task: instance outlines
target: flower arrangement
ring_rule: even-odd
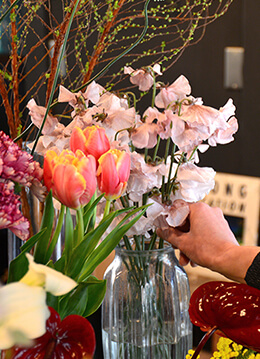
[[[122,94],[120,98],[93,81],[84,92],[73,93],[61,86],[58,102],[69,102],[73,109],[69,125],[64,126],[52,115],[44,116],[45,111],[32,100],[28,103],[29,113],[34,124],[42,129],[42,134],[35,143],[30,144],[40,155],[44,155],[43,170],[32,160],[32,156],[23,152],[5,134],[1,133],[2,140],[1,155],[2,163],[1,182],[8,186],[15,181],[23,185],[30,185],[38,193],[43,194],[42,178],[47,194],[42,221],[41,230],[29,239],[21,249],[21,253],[11,264],[9,272],[9,282],[22,282],[28,268],[27,253],[33,249],[34,261],[62,273],[75,281],[76,288],[68,293],[56,296],[48,293],[47,304],[60,314],[62,319],[75,313],[84,317],[94,312],[102,301],[105,290],[105,281],[99,281],[91,275],[96,266],[101,263],[119,242],[122,237],[128,247],[134,243],[135,249],[143,248],[146,240],[150,238],[149,249],[153,248],[156,238],[156,227],[166,223],[172,226],[179,226],[184,222],[189,212],[187,203],[201,200],[214,186],[214,170],[210,168],[201,168],[196,165],[198,161],[198,151],[205,151],[208,147],[230,142],[238,127],[233,103],[230,99],[226,105],[218,110],[203,105],[202,100],[193,98],[190,94],[191,88],[187,79],[182,75],[169,86],[156,82],[156,76],[162,74],[158,65],[136,71],[125,67],[125,73],[130,73],[130,81],[146,92],[152,88],[152,105],[140,115],[135,104],[131,102],[131,95]],[[11,224],[5,225],[23,237],[28,238],[28,226],[26,221],[18,211],[20,222],[6,210],[5,216],[10,219]],[[61,257],[55,264],[51,260],[51,256],[57,241],[65,216],[66,231],[65,246]],[[58,223],[53,234],[53,203],[52,196],[61,203]],[[73,227],[70,208],[76,212],[77,226]],[[25,161],[30,162],[30,179],[24,165]],[[159,156],[159,146],[164,145],[164,156]],[[134,219],[128,220],[132,214],[136,215]],[[17,197],[14,205],[17,209]],[[140,153],[144,148],[144,154]]]
[[[37,153],[46,154],[48,160],[48,153],[61,153],[70,147],[74,152],[79,150],[86,154],[92,154],[99,161],[98,179],[99,185],[106,194],[106,198],[113,202],[114,207],[120,209],[151,204],[146,213],[131,229],[124,238],[129,242],[128,238],[133,236],[137,249],[146,238],[152,237],[151,249],[156,238],[156,227],[166,225],[178,226],[183,223],[189,211],[187,203],[201,200],[214,186],[214,169],[197,167],[198,152],[204,152],[211,146],[228,143],[233,140],[233,134],[239,129],[235,115],[235,107],[231,99],[219,110],[203,105],[202,99],[192,98],[189,81],[182,75],[169,86],[156,81],[156,76],[162,75],[159,65],[136,70],[125,66],[125,73],[130,75],[130,81],[144,91],[148,91],[152,88],[152,104],[141,115],[137,107],[135,94],[122,94],[118,96],[92,81],[84,93],[73,93],[61,86],[58,99],[59,102],[68,102],[72,107],[71,120],[67,126],[61,125],[56,118],[48,117],[36,148]],[[116,194],[123,189],[121,184],[116,189],[112,186],[118,183],[125,170],[118,167],[127,155],[131,159],[129,179],[121,197]],[[40,116],[42,110],[32,99],[28,105],[32,122],[37,126],[41,125]],[[103,180],[112,167],[115,178],[108,183]],[[99,151],[104,148],[109,151],[100,157]],[[98,213],[102,213],[103,209],[98,209]],[[118,155],[123,150],[124,155]],[[116,163],[110,159],[116,158]],[[122,182],[127,183],[125,177]]]
[[[191,88],[187,79],[182,75],[170,85],[157,81],[157,77],[162,75],[161,67],[158,63],[135,70],[127,64],[123,73],[130,76],[130,83],[142,92],[138,100],[134,92],[126,91],[118,94],[100,85],[90,78],[93,70],[101,58],[101,51],[110,47],[109,30],[114,26],[117,15],[124,7],[124,1],[109,3],[104,18],[104,27],[97,25],[99,34],[94,54],[80,79],[82,86],[74,92],[60,85],[57,101],[53,99],[68,38],[74,17],[79,20],[83,4],[76,0],[64,8],[66,15],[59,32],[56,27],[52,32],[56,40],[49,73],[45,74],[43,84],[47,78],[46,107],[38,106],[34,97],[27,102],[31,124],[19,135],[22,126],[19,118],[18,69],[22,64],[18,46],[24,43],[19,39],[15,13],[18,0],[11,2],[3,17],[11,13],[12,47],[11,61],[12,77],[7,70],[0,72],[0,91],[5,105],[11,137],[17,142],[34,126],[39,128],[34,142],[28,145],[32,154],[21,150],[5,133],[0,132],[0,229],[8,228],[25,241],[18,256],[10,264],[7,285],[0,288],[1,319],[0,323],[0,346],[3,358],[19,358],[38,354],[47,358],[60,354],[70,357],[76,353],[82,358],[92,358],[95,348],[94,330],[85,318],[97,310],[103,299],[106,287],[105,281],[99,280],[92,275],[94,270],[123,239],[127,247],[143,248],[149,237],[149,249],[153,248],[156,238],[156,227],[165,225],[180,226],[188,215],[188,203],[201,200],[214,186],[214,169],[197,167],[198,152],[203,152],[210,147],[231,142],[238,127],[233,103],[231,99],[218,110],[203,105],[202,100],[191,96]],[[26,211],[25,199],[28,188],[44,203],[40,230],[33,234],[29,222],[24,215]],[[96,78],[143,40],[147,30],[148,17],[153,18],[153,10],[148,14],[148,0],[143,7],[145,26],[137,41],[129,47],[124,45],[124,51],[113,60],[107,63]],[[63,226],[65,226],[65,242],[62,256],[54,263],[52,255]],[[71,108],[68,126],[62,123],[69,115],[65,112],[58,114],[54,109],[58,103],[67,103]],[[141,100],[152,89],[151,106],[144,111]],[[197,21],[191,28],[181,50],[191,41]],[[33,17],[44,3],[40,2],[27,11]],[[33,158],[35,152],[44,157],[43,169]],[[179,10],[190,25],[190,18],[185,6]],[[15,101],[12,108],[8,95],[9,87],[13,92]],[[58,223],[54,225],[54,211],[57,207],[59,211]],[[4,79],[10,79],[12,85],[6,88]],[[94,6],[90,12],[96,16],[98,9]],[[21,213],[19,193],[24,204]],[[166,7],[159,7],[158,13],[165,11]],[[31,1],[26,1],[25,5],[29,9]],[[162,45],[162,53],[166,51],[166,44]],[[30,17],[23,22],[28,26]],[[20,35],[26,38],[27,30]],[[174,11],[167,5],[167,12]],[[120,70],[116,76],[124,76]],[[198,20],[202,16],[198,10]]]

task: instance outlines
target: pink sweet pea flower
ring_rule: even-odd
[[[211,146],[215,146],[218,144],[226,144],[232,142],[234,139],[233,134],[237,132],[238,130],[238,123],[236,118],[234,117],[235,113],[235,107],[232,99],[229,99],[225,105],[219,110],[220,113],[223,117],[226,122],[226,128],[217,128],[210,138],[208,140],[209,145]]]
[[[78,127],[75,127],[71,135],[70,146],[71,150],[75,153],[79,149],[86,155],[93,155],[97,161],[100,156],[106,152],[110,149],[110,144],[105,132],[104,128],[97,126],[90,126],[82,130]]]
[[[170,105],[174,105],[176,101],[180,101],[184,99],[185,97],[191,93],[191,88],[189,83],[185,76],[181,75],[178,79],[169,86],[161,88],[161,89],[158,95],[156,96],[155,101],[155,105],[160,108],[165,108],[165,109]]]
[[[37,105],[34,99],[32,99],[28,102],[27,107],[29,110],[29,114],[33,123],[36,127],[40,128],[46,112],[46,108],[41,106]],[[47,116],[46,121],[43,128],[42,133],[43,134],[51,134],[55,129],[58,125],[58,120],[54,116],[48,115]]]
[[[207,194],[214,188],[215,183],[214,179],[216,172],[212,168],[206,167],[199,167],[189,161],[188,163],[181,164],[178,170],[177,176],[177,180],[180,184],[180,192],[183,199],[188,202],[196,202],[202,200],[205,196]]]
[[[170,119],[166,117],[166,114],[160,112],[155,108],[150,107],[144,112],[143,116],[144,122],[139,121],[137,124],[135,129],[131,131],[131,139],[134,146],[141,149],[144,148],[152,148],[156,145],[157,141],[158,134],[162,139],[166,139],[171,136],[170,125]]]
[[[130,82],[135,85],[137,85],[140,91],[147,91],[153,86],[154,80],[153,76],[152,75],[151,70],[149,67],[136,70],[135,70],[131,67],[126,67],[125,65],[124,69],[124,73],[126,74],[130,74]],[[152,69],[153,71],[159,75],[162,75],[159,64],[155,64]]]
[[[95,192],[96,188],[96,160],[92,155],[85,156],[81,150],[76,150],[75,155],[72,151],[64,150],[59,156],[53,151],[47,151],[44,160],[44,181],[46,186],[49,191],[52,189],[54,197],[58,199],[62,203],[68,207],[76,209],[87,204]]]
[[[98,185],[101,192],[105,193],[105,198],[109,200],[115,199],[121,196],[125,190],[130,173],[130,157],[129,153],[115,149],[111,149],[100,157],[98,161],[99,165],[97,172]]]
[[[238,130],[238,123],[236,118],[234,117],[233,117],[228,121],[227,122],[228,128],[225,130],[217,129],[214,133],[208,140],[209,145],[211,146],[215,146],[218,144],[226,144],[232,142],[234,139],[233,134],[237,132]]]

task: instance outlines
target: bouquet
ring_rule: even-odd
[[[214,187],[215,171],[211,168],[202,168],[197,165],[199,152],[203,152],[211,146],[231,142],[238,127],[233,103],[231,99],[219,110],[204,106],[201,99],[192,98],[189,81],[182,75],[169,86],[155,80],[161,74],[160,65],[136,70],[125,66],[125,73],[130,75],[130,81],[143,92],[152,89],[151,105],[140,115],[134,94],[114,94],[93,81],[84,92],[73,93],[61,86],[57,102],[68,102],[72,108],[70,123],[66,127],[54,116],[48,113],[32,99],[27,105],[32,122],[43,131],[37,142],[30,144],[31,149],[44,156],[43,169],[33,161],[32,156],[20,150],[5,134],[1,133],[1,183],[4,196],[10,200],[10,207],[2,215],[10,221],[1,226],[8,227],[25,240],[28,236],[28,224],[18,209],[17,197],[14,193],[14,182],[30,187],[40,199],[47,192],[40,231],[33,236],[22,246],[20,255],[12,261],[9,271],[9,283],[4,290],[22,284],[44,288],[43,292],[52,313],[49,319],[58,315],[65,321],[75,315],[86,317],[95,311],[102,302],[105,292],[105,283],[92,276],[93,271],[108,255],[123,238],[127,247],[134,245],[136,249],[143,248],[149,237],[149,249],[153,248],[156,238],[156,227],[165,225],[178,226],[184,222],[189,212],[188,202],[200,201]],[[47,279],[30,279],[31,267],[45,277],[49,271],[69,281],[71,286],[58,293],[49,288]],[[10,336],[7,347],[11,344],[26,344],[25,339],[39,337],[43,330],[27,333],[19,327],[11,331],[7,319],[5,331]],[[65,217],[65,246],[60,259],[53,264],[51,258]],[[59,201],[59,221],[53,230],[53,197]],[[70,208],[75,212],[77,222],[74,228]],[[42,323],[48,318],[49,312],[45,305]],[[25,349],[14,347],[18,354]],[[160,146],[164,146],[164,154],[160,155]],[[33,259],[28,253],[33,250]],[[51,288],[56,286],[53,281]]]
[[[214,186],[214,169],[197,167],[198,152],[203,152],[211,146],[231,142],[238,127],[232,100],[218,110],[203,105],[202,100],[191,97],[191,88],[187,79],[182,75],[170,85],[157,81],[157,77],[162,75],[160,64],[156,64],[136,70],[129,66],[125,66],[124,73],[130,76],[131,83],[141,91],[140,97],[133,92],[115,93],[93,81],[145,39],[148,28],[148,20],[167,11],[166,21],[175,9],[168,4],[148,10],[149,0],[146,0],[139,14],[144,13],[144,29],[130,47],[124,44],[123,49],[111,62],[107,56],[103,70],[91,79],[92,71],[113,42],[109,36],[109,30],[114,28],[112,37],[125,28],[124,15],[117,24],[116,17],[127,13],[124,1],[107,2],[107,9],[102,21],[98,10],[105,12],[103,6],[77,0],[64,7],[64,20],[60,28],[51,27],[53,18],[47,26],[56,40],[52,50],[47,50],[47,54],[51,59],[50,71],[39,78],[39,89],[47,80],[46,107],[38,106],[33,95],[27,105],[32,122],[22,134],[19,113],[19,70],[23,65],[22,56],[31,22],[45,2],[34,4],[30,1],[23,2],[27,14],[18,21],[16,15],[18,0],[13,0],[5,11],[0,22],[10,14],[12,49],[10,58],[11,74],[8,68],[0,72],[0,90],[6,110],[11,135],[18,143],[33,126],[40,128],[33,142],[29,145],[31,154],[21,150],[6,134],[0,132],[0,229],[8,228],[25,241],[18,256],[10,264],[7,285],[0,288],[0,347],[3,357],[19,358],[34,355],[47,358],[53,355],[70,357],[76,353],[81,358],[92,358],[95,348],[95,336],[92,327],[85,318],[97,310],[104,297],[106,282],[93,277],[93,271],[123,239],[128,247],[143,248],[149,237],[149,249],[153,248],[156,240],[156,227],[166,225],[179,226],[188,215],[188,203],[201,200]],[[98,34],[93,55],[83,70],[77,49],[75,54],[83,79],[81,88],[73,92],[60,85],[57,101],[53,99],[67,42],[74,17],[79,25],[83,25],[82,16],[85,5],[93,16]],[[194,10],[194,21],[190,22],[189,9],[186,13],[186,5],[178,9],[189,25],[187,39],[183,38],[183,31],[177,31],[178,36],[185,41],[175,53],[166,43],[161,43],[161,53],[169,53],[169,60],[191,41],[202,14],[196,2],[190,9]],[[44,204],[40,229],[33,234],[28,219],[23,215],[26,211],[25,200],[27,188]],[[52,259],[52,255],[63,226],[65,229],[65,242],[62,254],[55,263]],[[72,110],[69,114],[69,124],[65,126],[68,112],[57,113],[55,106],[59,103],[68,103]],[[144,111],[140,100],[152,89],[151,106]],[[33,158],[35,152],[44,157],[43,169]],[[129,23],[133,28],[141,26],[134,15]],[[224,13],[228,7],[222,8],[221,1],[214,13]],[[59,211],[58,223],[53,227],[55,208]],[[37,44],[30,49],[29,55],[43,43],[37,39]],[[12,92],[14,112],[9,99],[10,88]],[[79,39],[76,34],[74,47],[78,48]],[[20,211],[20,193],[24,211]],[[37,63],[27,73],[33,73]],[[119,71],[114,77],[124,75]],[[10,86],[6,87],[5,81],[10,81]],[[170,30],[175,33],[175,25]]]
[[[122,160],[115,164],[111,159],[112,153],[115,158],[119,150],[130,157],[130,176],[122,196],[110,196],[110,205],[119,210],[149,205],[145,213],[131,228],[124,237],[128,248],[131,240],[137,248],[141,248],[147,238],[151,239],[149,249],[153,248],[156,238],[156,226],[181,226],[189,212],[188,202],[196,202],[202,200],[214,186],[215,171],[211,168],[198,166],[199,154],[218,144],[225,144],[231,142],[238,128],[233,101],[229,99],[225,105],[218,110],[204,105],[201,98],[191,97],[191,86],[183,74],[169,86],[157,81],[157,76],[162,75],[159,65],[135,70],[126,66],[124,72],[130,76],[131,83],[137,86],[142,95],[152,89],[151,106],[141,112],[142,101],[133,93],[114,94],[95,82],[91,83],[84,92],[72,93],[61,85],[57,102],[66,102],[72,107],[71,120],[67,126],[62,125],[54,116],[48,116],[43,129],[43,133],[36,147],[37,152],[48,157],[48,153],[62,153],[70,147],[74,152],[80,150],[86,154],[90,154],[99,159],[98,182],[103,191],[118,191],[114,188],[107,189],[105,181],[107,170],[111,169],[115,176],[110,182],[109,187],[117,183],[119,173],[124,172],[118,167]],[[33,123],[40,128],[42,122],[44,109],[31,100],[28,105],[30,115]],[[98,218],[108,207],[108,202],[101,201],[97,208]],[[105,147],[110,150],[105,154],[100,157],[99,151]]]

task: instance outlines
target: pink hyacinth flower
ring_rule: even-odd
[[[4,181],[0,180],[0,229],[4,229],[7,228],[11,230],[14,234],[23,240],[28,239],[29,235],[29,222],[21,213],[19,208],[21,204],[19,200],[21,198],[14,193],[14,182],[4,180]]]
[[[34,161],[32,156],[28,153],[20,149],[18,145],[13,142],[4,132],[0,131],[0,177],[3,179],[11,180],[20,184],[24,186],[31,186],[32,182],[36,183],[41,181],[43,176],[43,172],[38,162]]]

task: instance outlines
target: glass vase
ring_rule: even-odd
[[[102,307],[102,335],[104,359],[169,359],[185,359],[188,350],[192,348],[192,329],[188,314],[189,298],[189,286],[187,276],[184,270],[179,267],[174,250],[169,244],[163,248],[150,250],[130,250],[118,246],[115,251],[115,258],[106,271],[104,277],[107,281],[107,291]]]

